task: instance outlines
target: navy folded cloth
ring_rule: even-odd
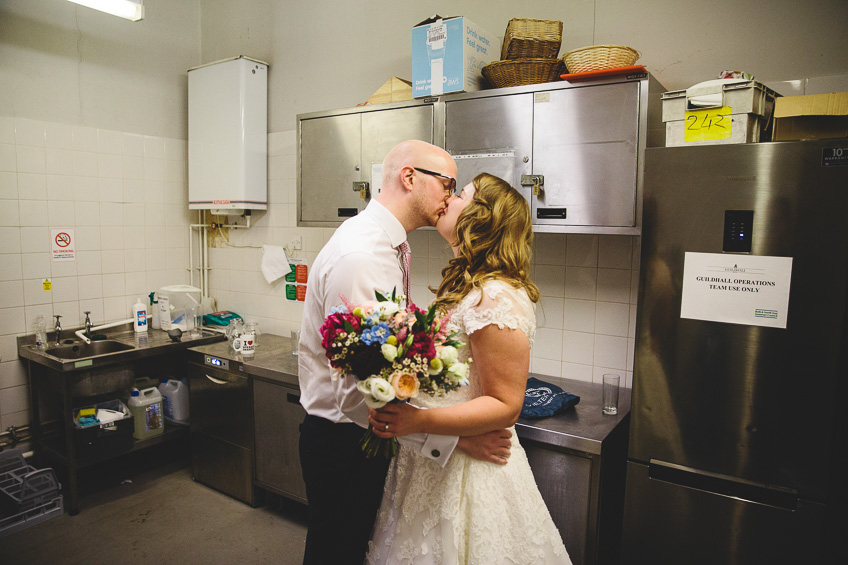
[[[566,392],[558,386],[530,377],[527,382],[524,403],[521,413],[522,418],[545,418],[564,411],[579,403],[580,397]]]

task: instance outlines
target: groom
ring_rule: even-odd
[[[355,304],[374,299],[374,290],[404,292],[409,274],[404,272],[401,254],[409,232],[424,226],[435,226],[453,195],[457,170],[454,160],[446,151],[422,141],[410,140],[396,145],[383,160],[382,192],[360,214],[345,221],[335,232],[313,262],[303,313],[299,360],[300,402],[308,414],[301,425],[300,456],[307,493],[309,513],[304,565],[362,563],[380,502],[389,461],[380,457],[366,460],[358,444],[368,424],[367,408],[352,379],[331,379],[331,369],[322,346],[319,330],[331,308],[341,303],[340,293]],[[508,453],[510,431],[501,430],[470,438],[418,434],[397,438],[406,446],[444,466],[456,446],[474,458],[503,464]]]

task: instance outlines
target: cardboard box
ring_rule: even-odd
[[[848,137],[848,92],[833,93],[786,97],[779,98],[775,108],[774,141],[826,139]]]
[[[500,38],[488,32],[464,17],[443,18],[436,16],[422,22],[412,29],[412,81],[414,98],[480,90],[485,83],[480,70],[487,64],[497,60],[500,53],[501,43]]]
[[[387,81],[367,99],[367,104],[379,104],[393,102],[403,101],[412,99],[412,87],[411,82],[397,77],[392,77]]]

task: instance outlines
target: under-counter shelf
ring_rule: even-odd
[[[192,346],[226,339],[221,334],[204,332],[202,337],[193,339],[186,337],[182,342],[173,342],[163,330],[150,330],[136,335],[128,325],[106,332],[108,338],[133,344],[132,349],[94,358],[83,366],[52,360],[33,347],[33,336],[22,336],[18,338],[19,357],[26,360],[30,394],[31,431],[34,451],[56,464],[57,469],[68,474],[64,484],[64,507],[71,516],[79,513],[78,486],[78,474],[81,469],[99,464],[131,452],[143,450],[168,442],[188,439],[187,427],[167,422],[164,432],[158,436],[144,440],[134,440],[129,449],[104,450],[102,454],[91,456],[80,456],[72,417],[75,408],[127,396],[135,378],[144,376],[154,379],[184,377],[186,372],[186,349]]]
[[[102,463],[118,456],[157,446],[163,443],[181,439],[187,439],[190,431],[188,425],[175,424],[166,420],[164,431],[159,435],[142,440],[133,439],[130,449],[107,453],[91,457],[78,457],[76,464],[76,469],[82,469]],[[64,465],[68,465],[70,460],[66,448],[64,438],[59,435],[47,436],[41,439],[40,447],[49,458]]]

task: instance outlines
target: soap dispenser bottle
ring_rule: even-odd
[[[146,332],[148,328],[147,323],[147,308],[142,301],[139,297],[133,307],[133,325],[135,332]]]

